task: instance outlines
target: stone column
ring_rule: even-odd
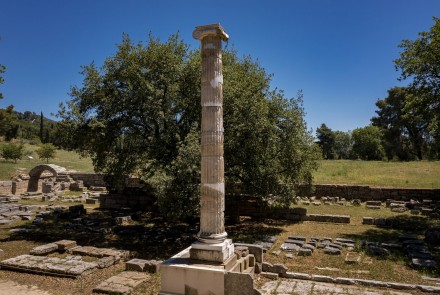
[[[202,112],[201,135],[201,204],[200,231],[197,236],[199,241],[205,243],[220,243],[224,242],[227,236],[224,225],[225,198],[223,144],[224,140],[223,119],[223,92],[222,57],[221,53],[222,41],[227,41],[229,37],[218,23],[212,25],[198,26],[193,33],[193,37],[201,41],[202,68],[201,85],[201,100]]]

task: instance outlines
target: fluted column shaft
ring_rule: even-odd
[[[206,243],[216,243],[224,241],[227,236],[224,226],[225,195],[223,145],[224,140],[223,119],[223,92],[222,57],[221,52],[222,40],[227,40],[228,36],[223,30],[220,25],[209,25],[207,26],[197,27],[193,34],[195,38],[201,40],[202,69],[201,84],[201,100],[202,112],[201,135],[201,200],[200,231],[197,236],[199,240]]]

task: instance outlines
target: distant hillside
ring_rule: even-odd
[[[55,139],[53,135],[57,124],[57,122],[48,118],[44,117],[44,113],[38,114],[30,111],[26,111],[22,113],[14,110],[12,105],[4,109],[0,109],[0,137],[4,137],[4,139],[9,140],[13,138],[27,140],[37,143],[41,141],[45,143],[49,142],[54,143]]]

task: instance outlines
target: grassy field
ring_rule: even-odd
[[[319,169],[314,174],[314,184],[338,184],[365,185],[389,187],[433,188],[440,188],[440,161],[397,162],[369,161],[333,160],[322,160]],[[82,158],[76,153],[62,150],[58,150],[55,158],[50,160],[49,163],[56,164],[71,170],[75,170],[85,172],[93,172],[93,166],[91,160],[87,158]],[[26,173],[31,169],[37,165],[45,163],[45,161],[38,159],[37,155],[33,153],[34,159],[29,160],[27,159],[20,160],[16,163],[0,159],[0,180],[8,180],[19,172]],[[37,146],[33,145],[26,145],[25,150],[34,152]]]
[[[395,162],[370,161],[334,160],[323,160],[318,170],[314,175],[314,184],[348,184],[377,186],[396,187],[427,188],[440,188],[440,161]]]
[[[41,164],[45,164],[47,162],[45,160],[39,159],[37,155],[34,151],[39,147],[34,145],[25,144],[25,150],[31,152],[33,159],[25,159],[25,156],[22,160],[18,160],[16,164],[12,161],[8,161],[0,158],[0,180],[9,180],[13,176],[18,174],[16,173],[27,173],[34,167]],[[57,150],[56,154],[54,159],[50,159],[49,162],[51,164],[55,164],[66,168],[70,170],[75,170],[83,172],[93,172],[93,166],[91,160],[88,158],[82,158],[76,153],[63,150]]]

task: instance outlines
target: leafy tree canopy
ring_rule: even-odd
[[[24,156],[25,152],[23,143],[16,143],[10,142],[3,144],[0,148],[0,153],[3,158],[7,160],[14,160],[15,163]]]
[[[401,71],[400,79],[403,80],[409,79],[411,91],[417,94],[408,99],[406,108],[410,110],[418,110],[422,112],[428,112],[432,114],[432,119],[429,125],[429,132],[436,138],[438,147],[440,144],[440,19],[433,17],[434,24],[428,32],[420,32],[418,38],[414,40],[403,40],[399,47],[403,50],[400,54],[400,57],[394,61],[397,70]]]
[[[56,148],[53,144],[49,143],[45,143],[47,144],[41,144],[38,149],[35,150],[40,159],[46,159],[47,164],[49,160],[49,159],[54,158],[56,154]]]
[[[200,72],[201,61],[199,51],[193,51],[175,34],[164,43],[150,35],[146,43],[135,44],[125,34],[116,53],[105,61],[102,67],[91,65],[82,67],[84,78],[82,87],[74,86],[71,90],[71,100],[61,107],[58,115],[61,119],[59,137],[65,147],[77,150],[92,157],[95,170],[107,174],[110,185],[115,189],[123,187],[124,176],[135,173],[152,185],[158,196],[158,202],[166,212],[170,211],[167,206],[181,207],[174,213],[192,216],[197,208],[200,177]],[[225,176],[227,182],[240,183],[250,192],[264,197],[271,193],[288,202],[293,197],[295,186],[300,183],[311,183],[313,170],[317,164],[317,155],[311,134],[307,131],[300,92],[297,98],[287,99],[282,91],[270,89],[271,76],[249,56],[239,58],[236,51],[230,49],[223,52],[225,155]],[[187,217],[180,215],[172,218]]]
[[[353,130],[352,135],[353,144],[352,151],[353,154],[352,157],[364,160],[382,160],[385,154],[381,143],[382,134],[380,129],[376,126],[369,125],[369,126],[364,127]]]
[[[388,97],[378,100],[375,105],[379,108],[376,112],[377,116],[371,118],[372,124],[380,128],[383,133],[383,143],[388,160],[396,157],[401,160],[409,160],[422,159],[427,151],[427,146],[431,139],[427,128],[432,117],[429,112],[422,112],[418,109],[413,109],[408,106],[408,103],[413,100],[416,94],[412,93],[410,89],[399,87],[394,87],[388,91]]]
[[[324,159],[334,159],[335,157],[335,135],[333,131],[323,123],[318,129],[317,127],[316,133],[318,141],[317,144],[321,147]]]

